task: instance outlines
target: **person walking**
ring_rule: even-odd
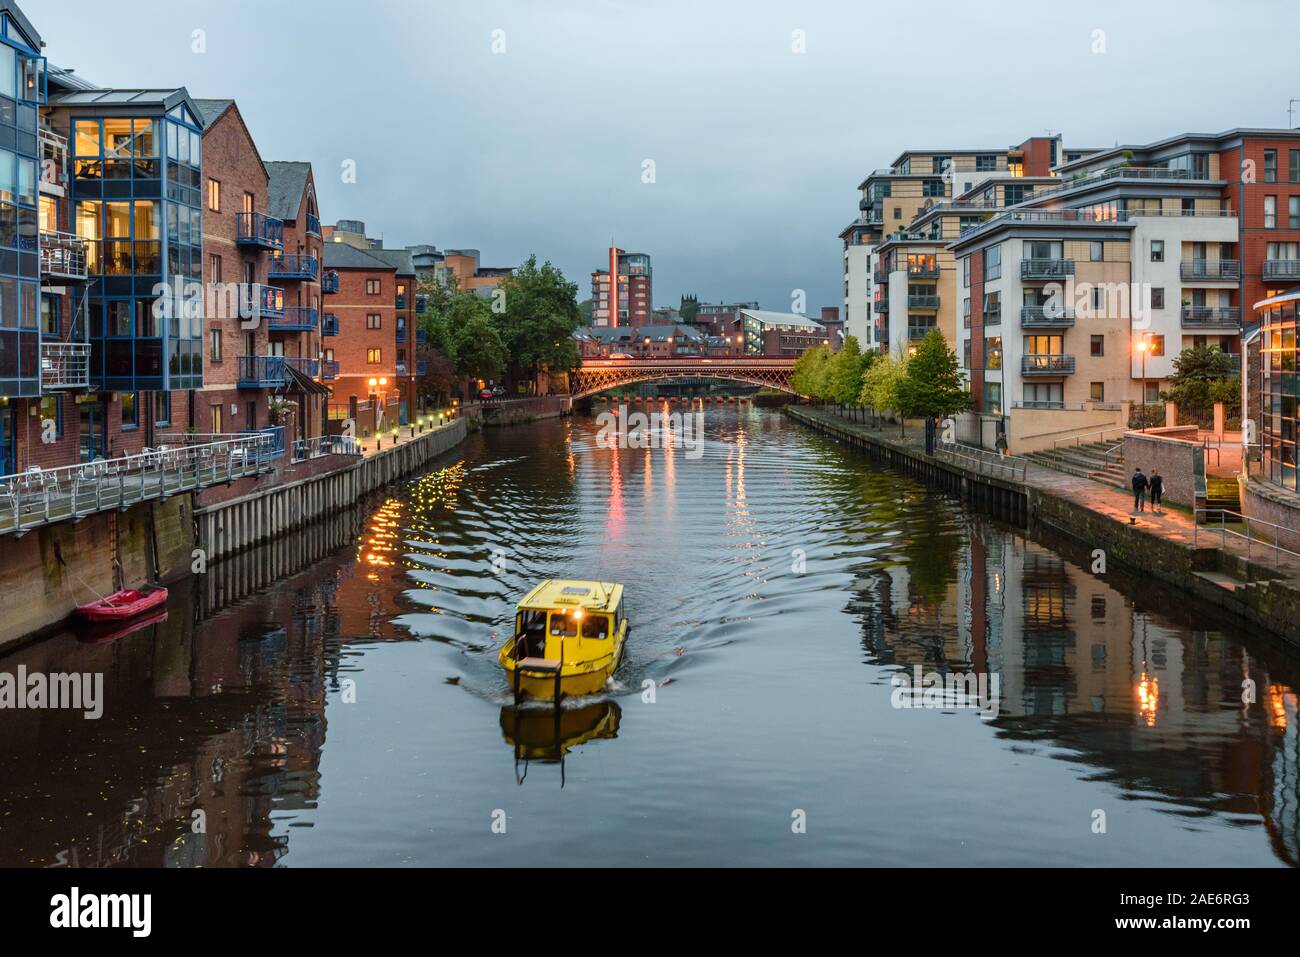
[[[1149,480],[1149,494],[1153,512],[1157,514],[1163,514],[1162,509],[1163,479],[1158,472],[1154,468]]]
[[[1150,483],[1140,467],[1136,468],[1131,480],[1131,486],[1134,493],[1134,512],[1140,512],[1144,511],[1145,501],[1145,495]]]

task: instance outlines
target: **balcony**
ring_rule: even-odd
[[[306,229],[307,233],[318,237],[322,235],[320,220],[317,215],[309,213],[307,219]]]
[[[86,342],[43,341],[40,345],[41,367],[41,384],[42,392],[89,389],[89,372],[90,344]]]
[[[318,272],[318,260],[313,256],[298,254],[285,254],[273,259],[270,265],[268,275],[273,279],[300,280],[315,280]]]
[[[1027,328],[1068,328],[1073,326],[1075,322],[1075,317],[1072,311],[1061,307],[1048,307],[1041,305],[1024,305],[1021,310],[1020,318],[1022,327]]]
[[[1074,259],[1052,258],[1028,258],[1021,261],[1021,280],[1046,280],[1061,279],[1075,274],[1075,263]]]
[[[283,316],[268,318],[268,327],[271,331],[288,332],[315,331],[318,325],[319,315],[317,310],[310,307],[296,306],[285,307]]]
[[[931,311],[939,309],[940,300],[939,296],[934,294],[909,294],[907,298],[908,308],[914,310]]]
[[[909,278],[930,279],[938,279],[940,275],[940,270],[937,263],[932,264],[928,263],[909,263],[906,268],[906,272]],[[937,238],[936,241],[942,241]]]
[[[244,429],[238,434],[250,437],[249,452],[259,462],[264,463],[282,457],[286,451],[285,440],[285,426],[279,425],[255,429]]]
[[[237,231],[236,240],[237,244],[270,250],[282,250],[284,226],[282,221],[258,212],[239,212],[237,216]]]
[[[1231,328],[1236,329],[1240,327],[1241,312],[1239,307],[1219,307],[1184,305],[1181,312],[1182,324],[1187,327],[1198,328]]]
[[[932,331],[937,330],[937,324],[931,323],[927,323],[913,324],[909,323],[908,330],[908,336],[909,340],[915,341],[923,339]]]
[[[1075,370],[1075,359],[1074,355],[1052,354],[1044,355],[1026,355],[1022,357],[1022,365],[1021,372],[1023,376],[1049,376],[1056,377],[1073,374]]]
[[[241,320],[264,318],[270,321],[282,318],[285,314],[283,289],[257,283],[242,283],[240,287],[240,300],[239,313]]]
[[[873,282],[878,285],[882,285],[886,284],[888,279],[887,272],[881,269],[873,271]]]
[[[407,296],[404,294],[399,294],[395,296],[395,308],[399,310],[405,310],[407,307]]]
[[[875,311],[879,314],[886,315],[889,313],[889,300],[887,296],[879,299],[874,302]]]
[[[289,375],[285,370],[285,358],[280,356],[238,356],[238,388],[274,388],[286,384]]]
[[[407,374],[407,365],[403,362],[398,362],[396,365],[396,376],[401,377],[405,377]]]
[[[1267,279],[1300,279],[1300,260],[1266,260],[1263,264],[1263,277]]]
[[[408,335],[407,330],[404,324],[399,322],[397,326],[395,334],[397,344],[405,344],[408,340]]]
[[[422,329],[417,329],[415,333],[415,341],[417,346],[428,345],[428,334],[426,330]]]
[[[422,359],[417,361],[416,366],[416,374],[421,377],[428,375],[428,365],[427,360]]]
[[[86,248],[85,242],[72,234],[56,232],[41,232],[40,237],[40,276],[67,282],[82,282],[88,279]]]
[[[339,363],[337,360],[323,359],[320,362],[320,378],[324,381],[332,381],[336,379],[339,373]]]
[[[428,294],[417,293],[415,296],[415,310],[417,314],[422,314],[427,311],[428,303]]]
[[[339,290],[339,279],[338,272],[331,271],[324,274],[321,279],[321,290],[323,294],[337,294]]]
[[[1180,262],[1180,276],[1183,281],[1238,281],[1241,275],[1240,261],[1233,259],[1210,260],[1206,259],[1191,259]]]
[[[326,313],[322,316],[321,329],[321,335],[331,337],[338,336],[339,332],[339,323],[337,315],[332,313]]]

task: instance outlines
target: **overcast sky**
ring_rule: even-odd
[[[962,3],[621,0],[299,0],[30,0],[22,6],[46,40],[49,60],[104,86],[186,86],[196,98],[235,98],[265,159],[312,161],[325,221],[359,218],[389,245],[428,242],[441,248],[478,247],[485,265],[516,265],[531,252],[560,266],[585,299],[609,242],[653,256],[655,305],[676,305],[686,291],[705,301],[757,300],[767,309],[789,310],[793,289],[807,290],[807,312],[842,303],[840,229],[858,215],[856,184],[907,148],[1004,148],[1049,130],[1063,132],[1067,147],[1150,141],[1183,131],[1286,125],[1288,99],[1300,96],[1295,50],[1300,6],[1285,2]],[[342,183],[342,163],[355,160],[356,183]],[[205,30],[206,53],[193,53],[195,30]],[[642,182],[645,160],[654,161],[654,183]],[[504,52],[493,53],[494,31],[503,31]]]

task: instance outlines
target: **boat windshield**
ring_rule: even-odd
[[[573,617],[571,613],[559,612],[551,612],[550,623],[549,635],[559,637],[575,637],[578,633],[578,620]]]
[[[609,618],[604,615],[589,615],[582,620],[582,638],[587,639],[606,639],[609,634]]]

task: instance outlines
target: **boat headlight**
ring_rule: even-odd
[[[580,620],[583,616],[583,609],[575,609],[572,613],[575,620]]]

